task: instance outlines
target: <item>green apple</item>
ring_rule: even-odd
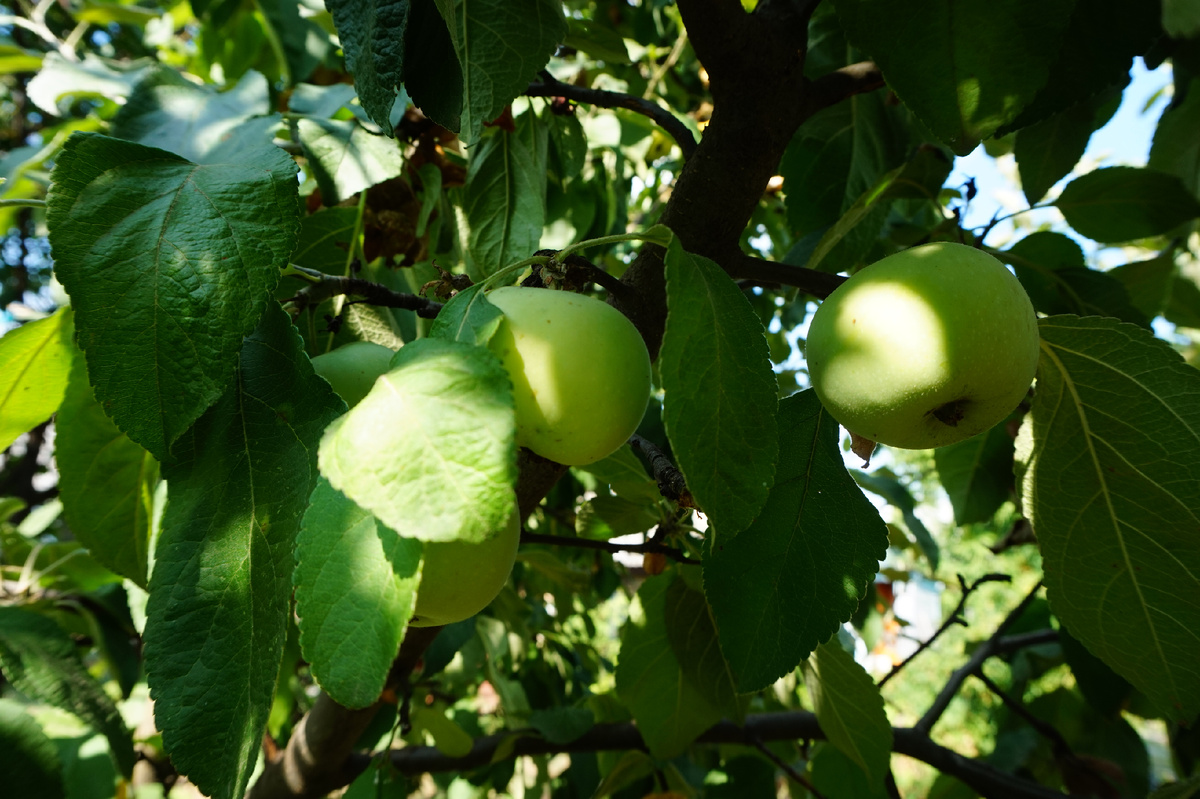
[[[422,575],[413,616],[408,625],[415,627],[441,626],[470,618],[485,608],[503,588],[514,564],[521,532],[520,517],[515,511],[506,528],[483,542],[425,542]]]
[[[975,248],[953,243],[932,243],[897,253],[859,271],[827,297],[812,319],[806,345],[806,355],[811,382],[822,404],[839,423],[858,436],[894,447],[920,449],[947,445],[981,433],[1003,420],[1026,395],[1034,377],[1039,351],[1039,336],[1034,308],[1018,280],[1000,261]]]
[[[329,382],[336,393],[352,408],[367,395],[378,377],[388,371],[394,351],[381,345],[364,341],[355,341],[311,359],[315,371]]]
[[[567,465],[587,465],[612,454],[635,432],[645,412],[651,388],[651,367],[647,349],[635,327],[622,313],[598,299],[569,292],[535,288],[506,287],[493,290],[486,297],[505,314],[505,319],[488,345],[500,359],[513,381],[518,444],[545,458]]]

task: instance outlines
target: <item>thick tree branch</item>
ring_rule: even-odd
[[[809,84],[804,100],[807,115],[809,116],[850,97],[854,95],[869,92],[885,86],[885,81],[877,65],[869,60],[840,68],[824,75]]]
[[[758,258],[744,253],[721,265],[733,279],[748,280],[758,283],[786,285],[796,287],[819,298],[823,299],[849,278],[844,276]]]
[[[520,756],[560,753],[647,749],[635,723],[620,724],[598,724],[582,736],[567,744],[553,744],[533,734],[512,740],[514,733],[500,734],[476,739],[470,753],[461,758],[448,757],[432,747],[408,747],[390,752],[391,765],[403,774],[412,775],[428,772],[467,771],[491,763],[504,744],[503,759]],[[983,761],[967,758],[935,743],[923,732],[910,728],[893,729],[895,752],[920,760],[962,781],[986,799],[1062,799],[1062,793],[998,770]],[[821,739],[825,737],[814,714],[802,711],[748,715],[742,727],[726,720],[714,725],[697,739],[696,744],[739,744],[754,746],[756,741]]]
[[[571,101],[606,108],[624,108],[648,117],[666,131],[678,144],[685,159],[689,158],[696,150],[697,143],[690,129],[668,110],[647,99],[618,92],[586,88],[560,82],[543,70],[539,75],[540,82],[530,83],[525,92],[526,96],[537,97],[562,97]]]

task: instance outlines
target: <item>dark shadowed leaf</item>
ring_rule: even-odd
[[[1073,228],[1084,236],[1103,243],[1118,243],[1165,233],[1182,223],[1200,216],[1200,203],[1185,187],[1178,177],[1149,169],[1130,167],[1107,167],[1090,172],[1069,183],[1054,204]]]
[[[771,366],[763,326],[736,284],[711,260],[685,252],[676,239],[667,250],[668,317],[659,362],[665,396],[663,419],[677,462],[698,505],[703,508],[719,535],[730,536],[745,528],[759,512],[772,483],[778,449],[778,437],[775,416],[777,389]]]
[[[739,692],[759,690],[795,668],[818,644],[828,639],[840,624],[851,618],[887,549],[887,527],[845,469],[838,444],[839,426],[822,409],[814,392],[808,390],[780,402],[779,467],[766,505],[752,525],[731,539],[718,538],[704,564],[704,584],[725,656],[735,675]]]
[[[177,463],[164,470],[170,498],[156,547],[145,633],[145,660],[157,724],[173,761],[205,794],[220,799],[240,797],[255,767],[278,673],[288,623],[294,543],[309,496],[317,480],[317,447],[322,431],[346,406],[314,372],[287,314],[274,304],[242,348],[234,381],[223,396],[176,445]]]

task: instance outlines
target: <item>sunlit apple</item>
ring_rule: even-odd
[[[1000,261],[977,249],[956,243],[932,243],[897,253],[859,271],[831,294],[814,315],[807,338],[806,355],[812,384],[823,405],[838,422],[858,436],[894,447],[919,449],[944,446],[981,433],[1007,417],[1026,395],[1034,377],[1040,348],[1035,310],[1018,280]]]
[[[570,292],[533,288],[507,287],[494,290],[486,296],[507,317],[488,345],[503,363],[513,382],[517,427],[517,443],[550,460],[569,465],[584,465],[603,459],[621,446],[636,430],[647,408],[651,385],[651,368],[647,349],[635,327],[623,314],[600,300]]]

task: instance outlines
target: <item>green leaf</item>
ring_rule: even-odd
[[[1036,204],[1059,180],[1068,175],[1083,155],[1094,130],[1104,125],[1115,111],[1121,97],[1121,92],[1111,90],[1094,98],[1077,103],[1054,115],[1020,131],[1017,136],[1014,151],[1025,196],[1030,205]]]
[[[672,649],[690,684],[703,695],[707,702],[721,711],[723,716],[740,723],[746,709],[737,694],[734,676],[721,651],[709,606],[702,591],[691,589],[683,577],[677,577],[668,588],[664,609],[665,624]],[[697,567],[686,567],[696,570],[696,580],[701,579]]]
[[[643,501],[630,500],[617,496],[601,494],[584,502],[576,517],[576,532],[585,537],[592,538],[610,538],[647,531],[662,520],[654,505]]]
[[[29,99],[37,106],[54,116],[68,116],[72,103],[91,98],[113,100],[127,97],[135,86],[153,67],[153,62],[148,59],[122,62],[101,58],[93,53],[84,53],[82,60],[68,60],[57,52],[49,52],[44,57],[41,69],[30,80],[26,89]]]
[[[1109,719],[1118,715],[1132,692],[1132,686],[1091,653],[1068,632],[1065,627],[1059,627],[1059,639],[1064,659],[1069,667],[1080,691],[1093,709]]]
[[[365,399],[328,429],[320,445],[320,469],[332,485],[399,534],[427,541],[482,541],[507,524],[513,512],[516,469],[515,424],[509,377],[497,359],[488,350],[454,341],[427,338],[406,345],[392,359],[392,371],[380,378]]]
[[[227,392],[176,445],[177,463],[163,469],[169,485],[169,501],[156,547],[145,633],[145,661],[157,722],[173,764],[207,795],[221,799],[241,796],[257,760],[279,669],[288,622],[295,537],[317,477],[317,445],[323,430],[346,406],[315,373],[287,314],[274,303],[242,348],[235,377]]]
[[[1125,286],[1114,275],[1087,268],[1082,249],[1077,242],[1064,234],[1047,231],[1038,231],[1023,238],[1008,250],[994,253],[998,258],[1013,265],[1015,273],[1029,295],[1036,310],[1047,315],[1070,313],[1081,315],[1111,316],[1148,327],[1148,319],[1132,302]]]
[[[269,35],[278,41],[278,46],[273,48],[277,57],[282,55],[282,61],[279,65],[284,83],[290,86],[309,77],[316,66],[332,53],[334,49],[329,36],[317,22],[301,14],[302,4],[293,0],[255,0],[254,4],[270,31]]]
[[[549,130],[549,137],[554,153],[559,180],[566,180],[577,177],[581,172],[586,161],[588,149],[588,143],[582,125],[574,114],[556,114],[548,107],[544,117]]]
[[[1174,782],[1163,785],[1153,792],[1147,799],[1192,799],[1200,794],[1200,774],[1182,782]]]
[[[805,679],[821,729],[833,745],[862,768],[872,786],[882,787],[889,771],[893,737],[880,692],[871,678],[835,638],[817,647],[808,660],[805,669]]]
[[[530,725],[539,731],[546,740],[555,744],[565,744],[575,740],[590,730],[595,722],[594,715],[591,710],[582,707],[558,706],[534,711],[529,718]]]
[[[905,525],[917,542],[930,565],[931,570],[936,571],[940,557],[939,546],[916,513],[916,504],[909,491],[900,480],[884,471],[868,473],[857,470],[850,470],[850,474],[859,486],[883,498],[891,505],[901,511]]]
[[[23,324],[0,337],[0,451],[7,449],[17,437],[49,418],[58,408],[63,399],[72,365],[74,324],[72,309],[62,308],[49,317]]]
[[[625,499],[656,502],[661,496],[656,483],[627,443],[603,460],[577,468],[590,474],[609,486],[616,495]]]
[[[814,787],[824,795],[835,796],[839,799],[888,799],[889,794],[883,785],[872,785],[862,767],[836,747],[830,744],[823,744],[812,759],[810,767]]]
[[[498,117],[506,105],[522,94],[568,33],[561,5],[549,0],[434,0],[446,24],[463,73],[463,101],[459,133],[468,147],[474,146],[479,139],[483,124]]]
[[[0,608],[0,666],[7,681],[24,695],[75,714],[107,739],[113,759],[123,775],[130,777],[135,760],[132,738],[113,702],[84,666],[70,637],[50,618],[22,608],[9,606]]]
[[[374,518],[320,478],[313,493],[297,539],[294,580],[301,649],[320,687],[341,705],[351,708],[365,708],[378,700],[415,605],[422,555],[421,542],[401,537],[379,525]]]
[[[95,134],[75,134],[67,141],[52,175],[47,216],[56,274],[71,295],[76,317],[77,340],[87,357],[90,380],[105,411],[129,437],[166,463],[172,443],[224,392],[232,376],[243,337],[255,328],[294,244],[298,222],[296,163],[279,149],[246,152],[255,161],[198,166],[167,152]]]
[[[704,564],[705,591],[712,608],[723,652],[737,679],[740,693],[762,689],[792,670],[854,614],[887,549],[887,527],[845,469],[839,444],[839,428],[810,389],[780,402],[779,467],[768,501],[752,525],[731,540],[718,538]]]
[[[308,160],[308,165],[320,187],[323,201],[326,205],[335,205],[365,189],[402,174],[404,161],[399,144],[394,140],[368,132],[357,120],[301,119],[297,125],[300,141]]]
[[[951,164],[940,149],[925,146],[906,163],[887,173],[861,195],[822,236],[808,260],[806,267],[826,271],[842,271],[857,262],[874,243],[893,201],[897,199],[919,199],[934,200],[951,169]]]
[[[1167,254],[1143,261],[1121,265],[1109,270],[1106,274],[1118,280],[1124,285],[1130,301],[1146,320],[1150,320],[1162,314],[1172,293],[1172,288],[1178,276],[1173,254]]]
[[[1193,38],[1200,33],[1200,4],[1193,0],[1162,0],[1162,27],[1172,38],[1179,39]]]
[[[429,337],[485,346],[490,341],[504,317],[500,309],[487,300],[482,284],[476,284],[457,293],[439,312],[430,329]]]
[[[1073,3],[1023,0],[997,0],[991,3],[965,4],[951,0],[926,0],[915,7],[883,0],[836,0],[835,6],[848,40],[866,52],[880,67],[889,86],[937,137],[963,156],[1007,122],[1011,122],[1043,85],[1058,51]]]
[[[949,498],[954,512],[955,523],[961,525],[989,521],[1002,504],[1009,499],[1013,489],[1013,440],[1006,428],[1007,420],[982,434],[954,444],[936,449],[934,456],[939,479]]]
[[[473,739],[464,729],[438,709],[421,706],[412,711],[412,721],[415,728],[423,729],[433,737],[435,746],[440,752],[449,757],[464,757],[472,750]]]
[[[698,735],[720,720],[722,713],[692,684],[674,653],[667,624],[666,610],[669,590],[675,579],[673,573],[647,579],[638,590],[638,603],[631,608],[630,617],[622,630],[620,652],[616,672],[616,691],[621,701],[631,712],[651,754],[660,759],[668,759],[680,755]]]
[[[1077,178],[1067,185],[1054,204],[1063,214],[1069,224],[1082,235],[1102,243],[1118,243],[1165,233],[1185,222],[1200,216],[1200,203],[1185,187],[1178,177],[1149,169],[1130,167],[1109,167],[1095,170]]]
[[[1194,79],[1189,83],[1182,103],[1169,105],[1164,111],[1156,127],[1148,163],[1150,169],[1177,176],[1193,195],[1200,195],[1200,142],[1194,134],[1200,124],[1200,80]]]
[[[404,33],[404,85],[413,102],[428,117],[449,130],[459,131],[464,92],[463,74],[451,35],[437,5],[424,0],[411,5]]]
[[[544,221],[544,203],[545,171],[537,168],[534,154],[519,136],[499,130],[484,139],[472,152],[463,197],[463,208],[469,229],[468,251],[480,274],[489,275],[501,268],[532,256],[540,240]]]
[[[778,449],[776,418],[777,388],[762,323],[736,284],[711,260],[685,252],[677,240],[673,240],[666,253],[668,316],[658,363],[665,395],[663,420],[678,465],[692,494],[720,535],[731,536],[746,528],[762,508],[773,480]]]
[[[1051,608],[1082,644],[1144,693],[1172,719],[1191,719],[1200,711],[1200,685],[1195,664],[1200,663],[1200,607],[1190,599],[1200,588],[1200,552],[1195,535],[1200,514],[1200,373],[1149,332],[1111,319],[1060,317],[1040,319],[1042,351],[1032,409],[1016,444],[1024,508],[1040,541]]]
[[[78,358],[72,370],[66,396],[56,418],[56,460],[60,474],[60,491],[64,515],[73,535],[99,563],[128,578],[142,587],[146,586],[149,544],[153,525],[154,495],[160,480],[160,466],[149,453],[122,433],[105,414],[93,395],[82,358]]]
[[[354,76],[355,84],[363,109],[388,137],[393,134],[390,118],[398,87],[404,82],[403,72],[407,23],[410,12],[410,0],[330,0],[327,6],[332,15],[346,60],[346,67]]]
[[[213,163],[209,157],[253,117],[268,113],[271,109],[268,81],[260,74],[252,71],[245,74],[233,88],[220,93],[210,85],[196,85],[186,80],[173,70],[163,69],[154,72],[139,84],[113,120],[111,131],[113,136],[171,152],[194,163]],[[265,134],[263,144],[270,144],[271,137]],[[278,118],[271,121],[271,127],[278,127]]]
[[[5,793],[15,799],[65,799],[62,762],[57,748],[38,723],[29,715],[26,706],[10,699],[0,699],[0,768],[5,775]]]
[[[1127,3],[1123,0],[1076,0],[1056,3],[1057,9],[1069,9],[1070,18],[1066,28],[1057,31],[1055,42],[1044,53],[1053,57],[1052,64],[1036,95],[1013,121],[997,131],[997,135],[1005,135],[1046,118],[1077,102],[1094,96],[1111,87],[1123,88],[1129,82],[1129,71],[1134,57],[1145,54],[1162,35],[1158,2]],[[1025,6],[1031,14],[1039,14],[1047,7],[1047,3],[1031,2]],[[1030,23],[1036,27],[1040,25],[1040,16]]]

